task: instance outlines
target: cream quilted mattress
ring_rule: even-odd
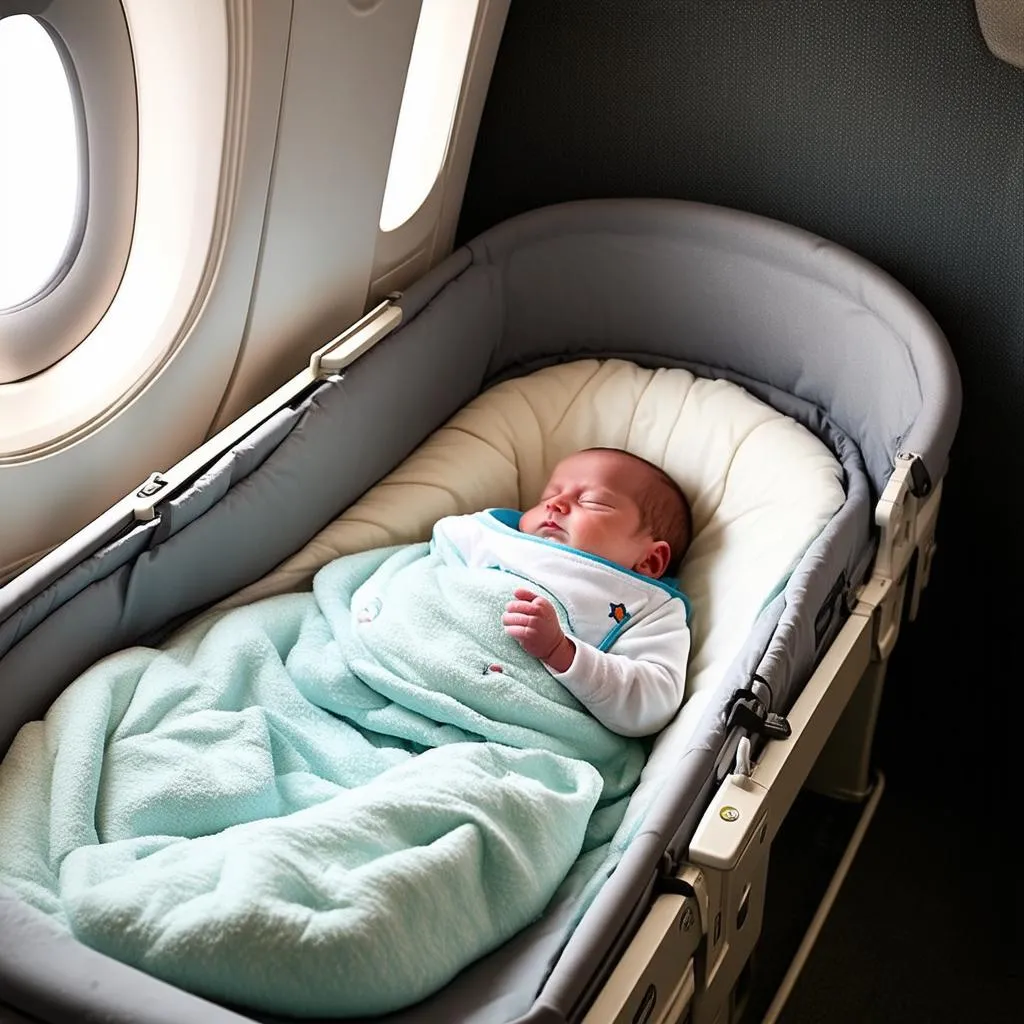
[[[681,753],[710,691],[736,656],[761,609],[780,591],[799,558],[844,501],[841,466],[826,446],[802,426],[731,382],[698,378],[684,369],[644,369],[626,361],[589,359],[554,366],[497,385],[471,401],[376,486],[270,574],[220,603],[219,609],[307,587],[317,568],[341,555],[374,547],[427,540],[437,518],[493,507],[526,508],[535,502],[553,466],[571,451],[590,446],[623,447],[661,466],[680,483],[694,507],[694,538],[678,577],[690,600],[692,612],[687,698],[683,710],[659,738],[647,775],[659,770],[658,746]],[[338,443],[359,444],[359,437],[348,437]]]

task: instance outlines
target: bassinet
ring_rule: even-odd
[[[906,292],[868,263],[805,232],[751,215],[685,202],[638,200],[566,204],[519,217],[484,234],[313,356],[310,369],[172,470],[154,475],[138,491],[0,591],[0,750],[90,663],[129,644],[158,642],[196,612],[262,578],[399,463],[436,428],[485,388],[551,365],[586,359],[623,359],[642,367],[681,367],[703,378],[729,379],[807,427],[830,447],[844,470],[845,501],[762,612],[743,649],[707,699],[696,728],[611,877],[564,944],[564,920],[548,915],[463,972],[437,995],[387,1019],[492,1021],[637,1019],[635,1013],[674,1014],[695,994],[698,1019],[714,1019],[757,937],[770,840],[860,679],[876,690],[897,630],[911,561],[918,563],[915,594],[926,579],[941,485],[959,411],[959,380],[945,341],[930,318]],[[234,1011],[185,993],[81,946],[10,895],[0,902],[0,976],[8,1003],[43,1020],[79,1019],[84,1011],[151,1021],[240,1019]],[[862,790],[871,722],[839,761],[839,789]]]

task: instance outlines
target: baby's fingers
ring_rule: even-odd
[[[510,609],[503,614],[501,620],[503,625],[507,626],[511,625],[518,626],[531,626],[536,620],[536,616],[530,611],[517,611]]]
[[[538,608],[534,603],[524,600],[512,600],[506,606],[506,612],[511,613],[534,617],[538,614]]]
[[[517,600],[529,602],[537,599],[537,595],[531,591],[525,588],[518,588],[512,593]]]

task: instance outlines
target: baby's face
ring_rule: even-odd
[[[523,513],[519,527],[522,532],[554,541],[600,557],[648,576],[660,576],[664,570],[664,561],[652,560],[652,550],[659,544],[642,525],[640,508],[633,494],[639,494],[644,484],[644,467],[628,457],[605,451],[585,451],[573,454],[557,465],[537,505]]]

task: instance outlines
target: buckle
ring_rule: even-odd
[[[772,739],[785,739],[791,735],[791,727],[785,716],[769,711],[763,702],[749,689],[736,691],[727,724],[727,728],[741,727],[751,734],[757,734]]]

